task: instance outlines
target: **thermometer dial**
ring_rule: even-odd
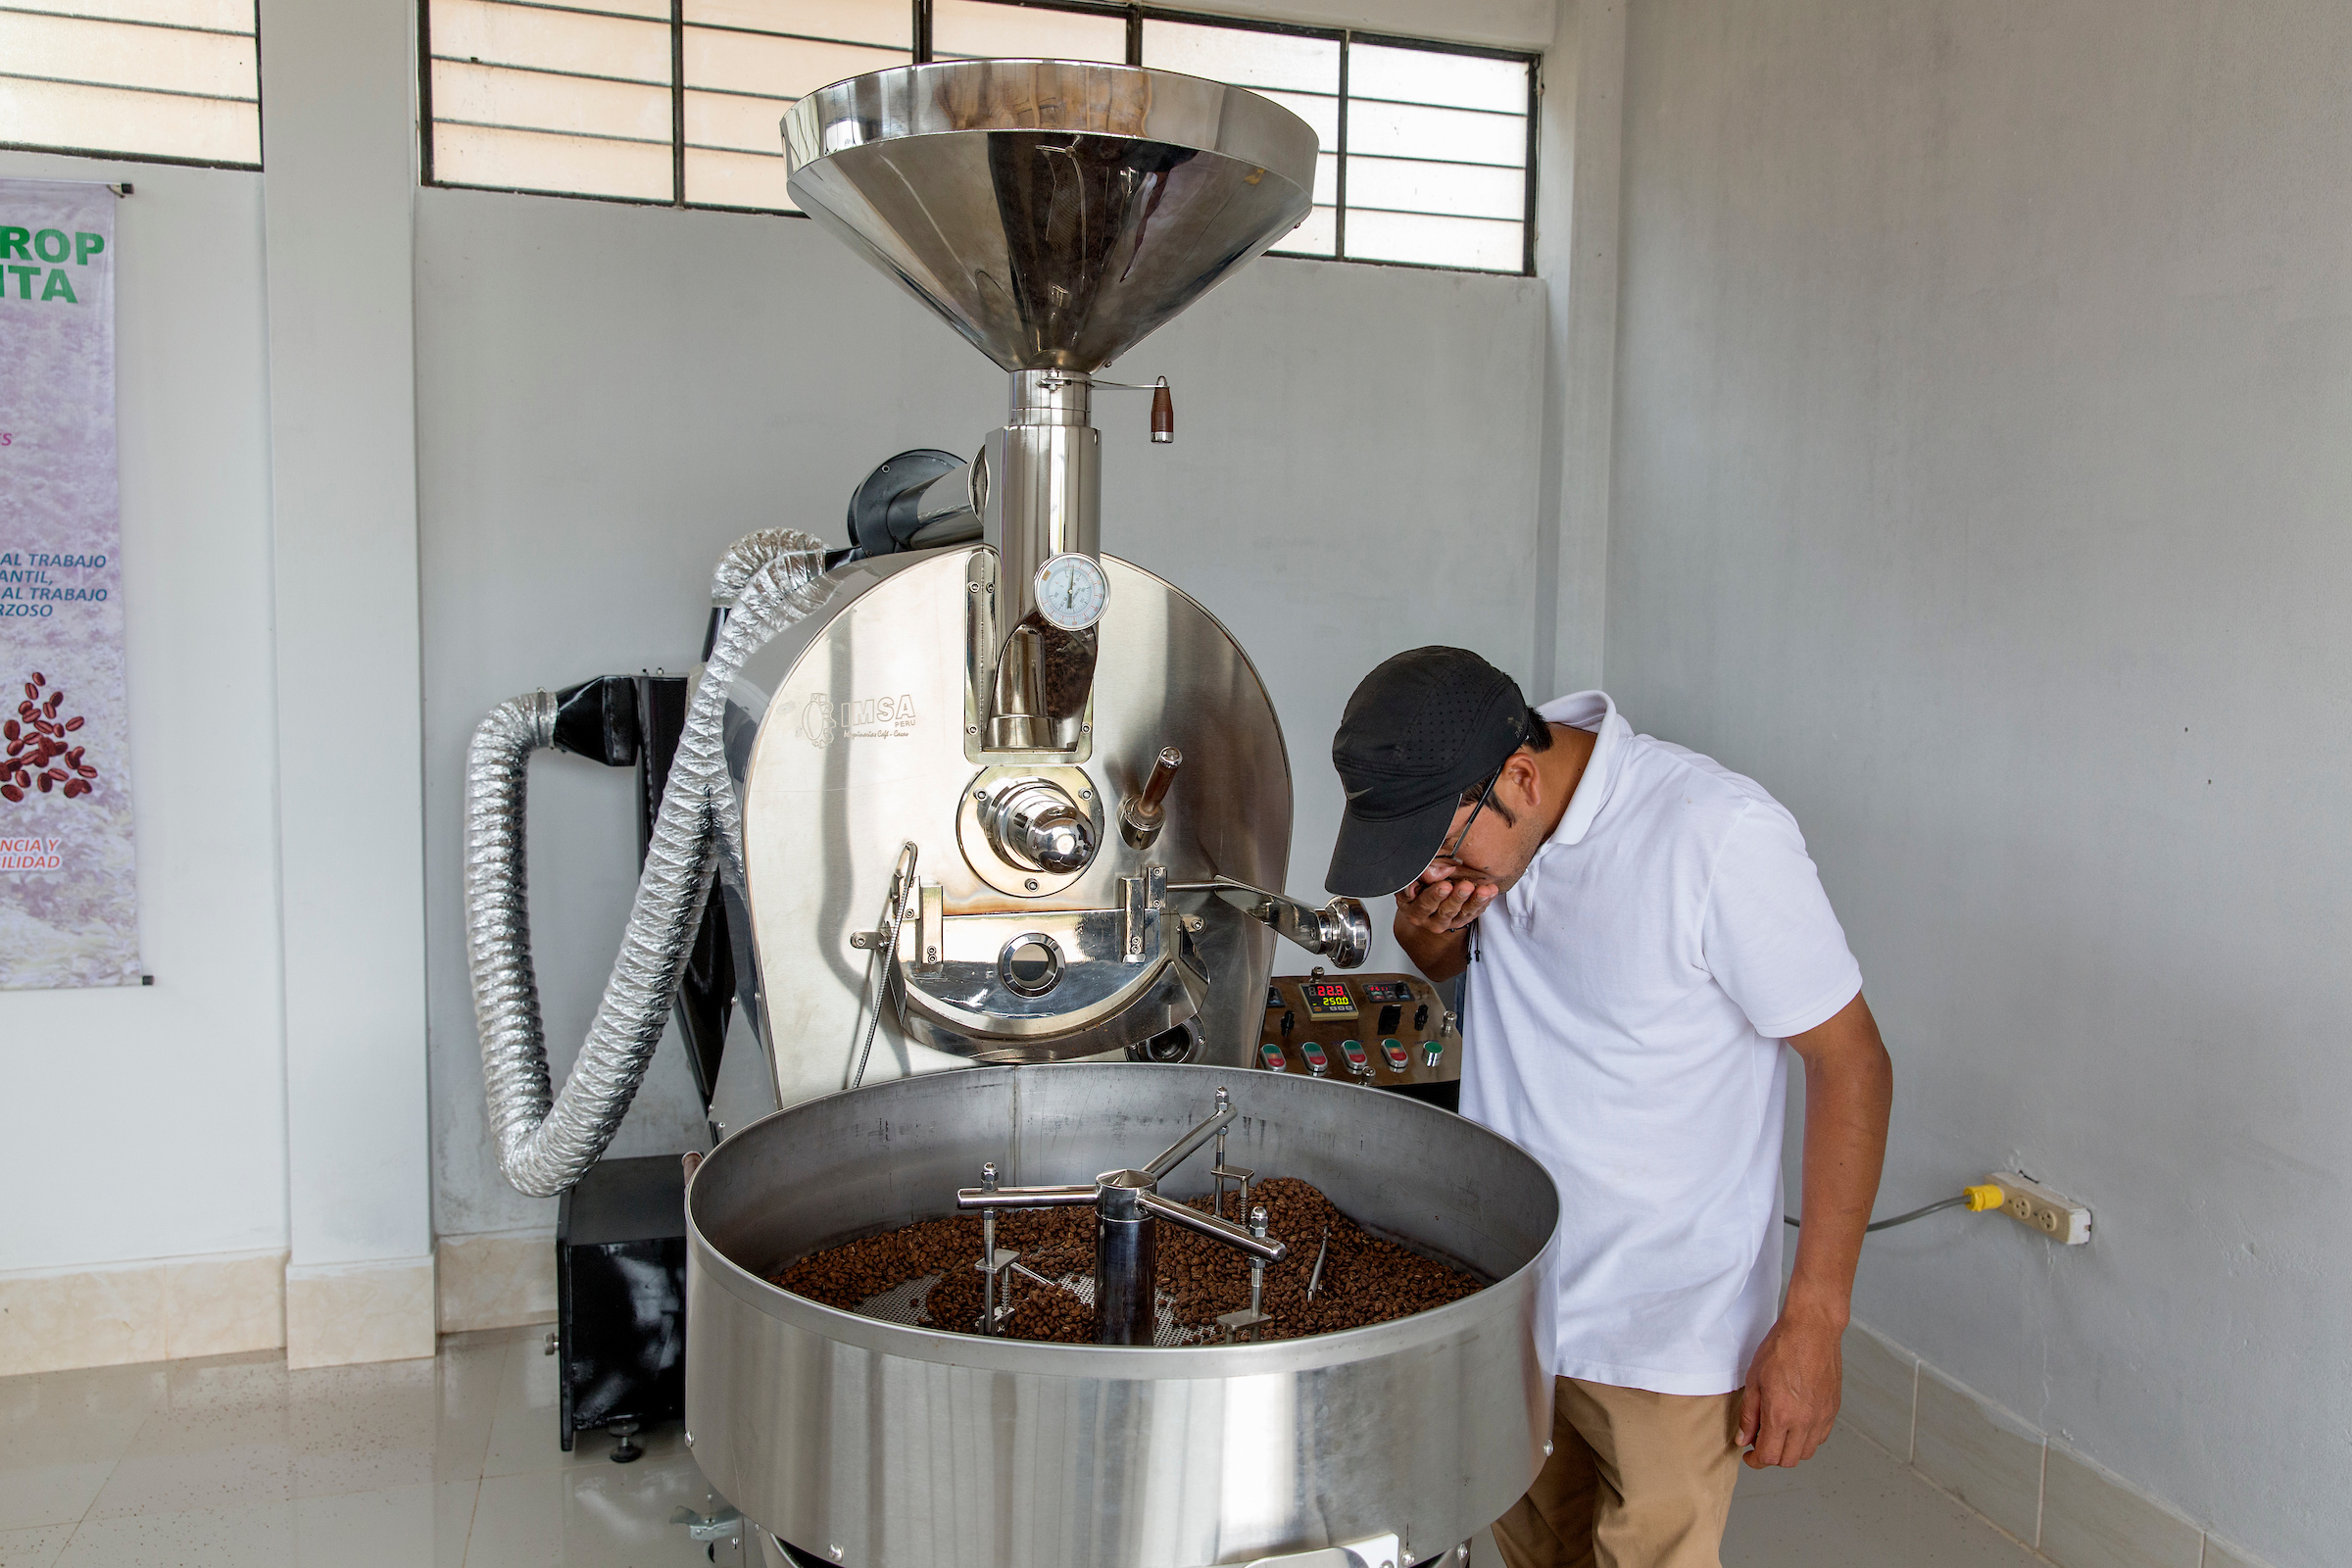
[[[1086,555],[1067,553],[1050,558],[1039,569],[1033,582],[1038,608],[1048,622],[1062,630],[1076,632],[1095,625],[1104,611],[1108,588],[1101,564]]]

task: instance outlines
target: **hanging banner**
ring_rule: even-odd
[[[0,990],[138,984],[136,886],[128,773],[116,433],[114,193],[104,184],[0,179]]]

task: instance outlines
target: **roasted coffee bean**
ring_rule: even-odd
[[[84,721],[83,716],[77,714],[66,720],[63,725],[63,729],[68,732],[76,731],[82,728]]]
[[[1289,1338],[1365,1326],[1444,1305],[1482,1288],[1473,1276],[1365,1232],[1309,1183],[1278,1177],[1252,1186],[1250,1201],[1267,1206],[1270,1234],[1291,1244],[1291,1256],[1265,1275],[1266,1338]],[[776,1284],[823,1303],[854,1311],[870,1298],[914,1282],[931,1279],[921,1311],[924,1325],[952,1332],[976,1333],[982,1308],[981,1221],[977,1215],[921,1222],[810,1253],[770,1275]],[[1164,1307],[1188,1330],[1208,1330],[1217,1316],[1249,1304],[1249,1270],[1246,1258],[1219,1243],[1164,1222],[1157,1233],[1158,1290]],[[1087,1208],[1009,1211],[999,1216],[997,1246],[1019,1252],[1021,1264],[1050,1280],[1086,1279],[1092,1272],[1094,1216]],[[1093,1311],[1072,1290],[1014,1276],[1010,1291],[1016,1309],[1005,1330],[1013,1339],[1077,1344],[1093,1342]],[[1327,1232],[1331,1241],[1320,1287],[1311,1302],[1304,1293],[1319,1242]],[[1201,1197],[1191,1205],[1207,1213],[1210,1200]]]
[[[22,802],[24,798],[23,790],[13,783],[0,784],[0,797],[12,802]]]

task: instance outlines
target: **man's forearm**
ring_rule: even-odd
[[[1461,973],[1468,963],[1467,930],[1440,933],[1415,924],[1399,916],[1393,925],[1396,939],[1418,970],[1432,982],[1442,983]]]
[[[1866,1004],[1858,996],[1838,1016],[1791,1044],[1806,1061],[1806,1114],[1802,1156],[1803,1178],[1800,1231],[1786,1311],[1841,1328],[1849,1315],[1852,1285],[1883,1166],[1891,1096],[1891,1067]]]

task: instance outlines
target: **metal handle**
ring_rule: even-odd
[[[1270,1263],[1280,1263],[1288,1257],[1290,1250],[1286,1243],[1253,1235],[1250,1229],[1159,1197],[1156,1193],[1146,1191],[1135,1193],[1134,1200],[1137,1205],[1156,1217],[1188,1228]]]
[[[1162,747],[1158,754],[1152,770],[1140,794],[1140,808],[1148,813],[1156,814],[1169,789],[1176,771],[1181,766],[1183,760],[1181,751],[1173,746]]]
[[[1341,969],[1357,968],[1368,958],[1372,938],[1370,921],[1360,901],[1340,896],[1319,909],[1279,894],[1232,879],[1221,878],[1208,883],[1169,884],[1169,893],[1211,893],[1240,907],[1307,951],[1326,956]]]
[[[1165,820],[1163,803],[1183,759],[1181,751],[1172,745],[1161,749],[1142,790],[1122,803],[1120,812],[1122,836],[1130,846],[1139,849],[1148,848],[1156,838]]]
[[[967,1188],[956,1191],[957,1209],[970,1210],[1094,1205],[1098,1195],[1097,1185],[1088,1184],[1083,1186],[1067,1186],[1017,1188]]]

